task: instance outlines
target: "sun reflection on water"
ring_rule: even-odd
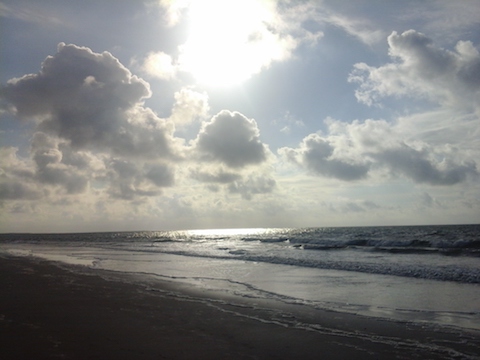
[[[229,228],[227,229],[205,229],[189,230],[185,232],[188,234],[194,236],[230,236],[249,235],[253,235],[266,234],[273,231],[273,229],[265,228]]]

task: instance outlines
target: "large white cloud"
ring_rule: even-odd
[[[392,58],[393,62],[379,67],[373,67],[363,63],[358,63],[350,76],[350,81],[359,83],[360,87],[356,92],[357,100],[371,106],[385,96],[397,96],[420,97],[445,106],[453,106],[461,108],[477,108],[480,103],[480,54],[470,41],[458,41],[453,51],[437,47],[429,37],[412,29],[401,34],[394,32],[388,37],[389,53]]]
[[[22,77],[9,80],[7,84],[1,88],[0,94],[17,117],[25,119],[34,118],[39,124],[40,130],[59,137],[68,140],[72,147],[79,149],[95,149],[125,156],[169,157],[173,155],[175,145],[171,136],[173,129],[172,125],[160,119],[149,109],[142,106],[143,99],[150,96],[149,84],[135,76],[108,52],[98,54],[87,48],[60,43],[56,54],[46,58],[39,73],[26,75]]]
[[[135,76],[108,52],[96,53],[88,48],[60,43],[56,54],[45,59],[39,73],[27,75],[9,80],[0,90],[4,108],[20,120],[33,122],[35,131],[31,138],[30,159],[20,159],[15,151],[10,150],[2,162],[1,196],[6,199],[34,199],[44,196],[48,197],[81,194],[102,191],[115,198],[131,200],[160,194],[162,188],[172,186],[175,180],[173,161],[182,159],[183,141],[173,136],[174,126],[172,122],[160,118],[150,109],[144,106],[143,100],[151,95],[148,83]],[[174,112],[177,118],[194,116],[184,111],[185,103],[196,93],[183,91],[178,101],[180,110]],[[198,98],[198,107],[205,107],[203,98]]]

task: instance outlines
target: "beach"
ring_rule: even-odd
[[[321,310],[302,305],[276,303],[265,299],[225,297],[210,291],[192,287],[187,284],[144,278],[140,280],[131,275],[62,264],[32,258],[3,255],[0,259],[0,342],[0,359],[221,359],[421,359],[480,359],[480,334],[474,330],[434,327],[419,324],[396,322],[344,313]]]

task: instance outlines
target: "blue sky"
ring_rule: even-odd
[[[318,1],[206,0],[38,1],[0,1],[1,30],[0,73],[0,198],[2,231],[85,231],[254,227],[289,227],[477,223],[480,218],[480,53],[480,1]]]

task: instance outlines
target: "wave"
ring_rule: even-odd
[[[382,275],[387,275],[430,280],[460,282],[458,283],[480,284],[480,268],[469,268],[455,265],[429,266],[422,264],[415,265],[383,262],[375,263],[373,262],[369,263],[353,261],[336,260],[296,258],[279,256],[257,255],[250,253],[245,250],[229,250],[227,255],[202,254],[202,253],[181,250],[177,251],[164,251],[160,250],[158,252],[176,255],[227,260],[238,260],[252,262],[261,262],[282,265],[315,268],[329,270],[351,271]]]

